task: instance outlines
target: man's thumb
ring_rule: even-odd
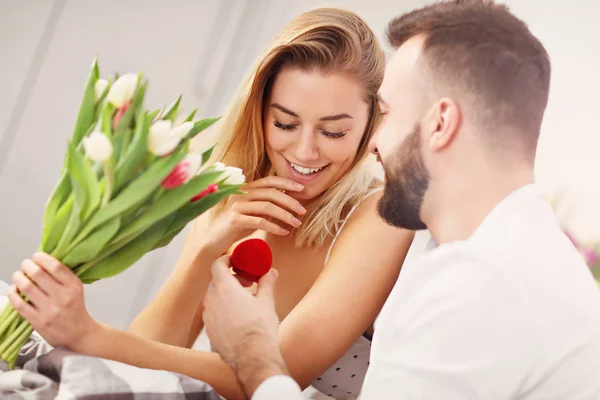
[[[276,281],[278,277],[278,271],[275,269],[271,269],[268,273],[262,276],[258,282],[256,297],[267,297],[272,299],[274,295],[274,286]]]

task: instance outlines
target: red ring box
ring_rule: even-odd
[[[272,254],[269,246],[264,240],[257,238],[253,238],[242,242],[235,248],[230,258],[233,270],[236,274],[245,279],[256,282],[271,269],[272,263]]]

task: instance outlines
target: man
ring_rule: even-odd
[[[404,268],[376,323],[370,365],[360,397],[365,399],[600,399],[600,293],[587,266],[561,230],[549,205],[543,200],[533,182],[536,147],[549,93],[550,63],[544,47],[506,7],[486,0],[456,0],[425,7],[402,16],[389,23],[388,38],[397,50],[387,67],[379,101],[386,116],[371,145],[385,168],[386,185],[379,212],[390,224],[415,230],[427,228],[439,246]],[[228,258],[222,258],[213,267],[213,282],[205,299],[205,324],[213,345],[236,372],[248,395],[256,399],[301,399],[300,389],[287,373],[277,338],[278,322],[273,307],[272,291],[277,272],[264,276],[254,298],[228,272]]]

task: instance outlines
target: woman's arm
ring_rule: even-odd
[[[180,347],[191,347],[203,326],[198,324],[196,316],[211,278],[210,273],[210,265],[222,254],[211,254],[208,248],[202,245],[201,237],[205,231],[206,219],[197,219],[193,223],[187,238],[181,255],[172,274],[155,297],[133,321],[130,326],[129,331],[144,338]]]
[[[336,362],[373,323],[397,280],[401,268],[414,236],[413,232],[392,227],[383,221],[377,211],[377,205],[382,193],[375,193],[361,203],[352,215],[337,239],[328,262],[311,289],[283,321],[280,328],[280,347],[291,375],[304,389],[328,368]]]

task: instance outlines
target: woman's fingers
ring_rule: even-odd
[[[21,269],[24,274],[36,285],[46,294],[52,293],[58,291],[60,287],[60,283],[56,280],[47,271],[37,264],[31,260],[27,259],[22,261],[21,265]]]
[[[46,253],[38,252],[33,255],[33,261],[42,268],[49,274],[57,281],[65,285],[74,284],[79,284],[80,280],[69,268],[65,266],[59,261],[53,257]]]
[[[304,186],[299,183],[292,180],[276,176],[270,176],[254,181],[246,185],[242,190],[256,188],[274,188],[297,192],[303,191]]]
[[[20,293],[30,300],[34,305],[44,305],[47,301],[47,294],[43,292],[40,288],[21,271],[16,271],[12,276],[13,283]]]
[[[237,214],[234,222],[240,227],[244,229],[257,230],[262,230],[266,232],[281,236],[285,236],[289,234],[289,231],[273,223],[268,221],[262,217],[246,215],[242,214]]]
[[[242,202],[237,204],[233,207],[236,212],[240,214],[253,216],[270,217],[292,226],[298,228],[302,223],[294,215],[280,207],[279,206],[267,201],[253,201],[251,202]]]
[[[15,286],[12,286],[9,291],[7,296],[14,309],[24,318],[31,322],[37,318],[38,314],[35,308],[30,304],[29,304],[19,295]]]
[[[297,200],[286,194],[274,188],[257,188],[246,191],[248,192],[243,197],[245,201],[268,201],[276,204],[296,214],[303,215],[306,211],[304,207]]]

